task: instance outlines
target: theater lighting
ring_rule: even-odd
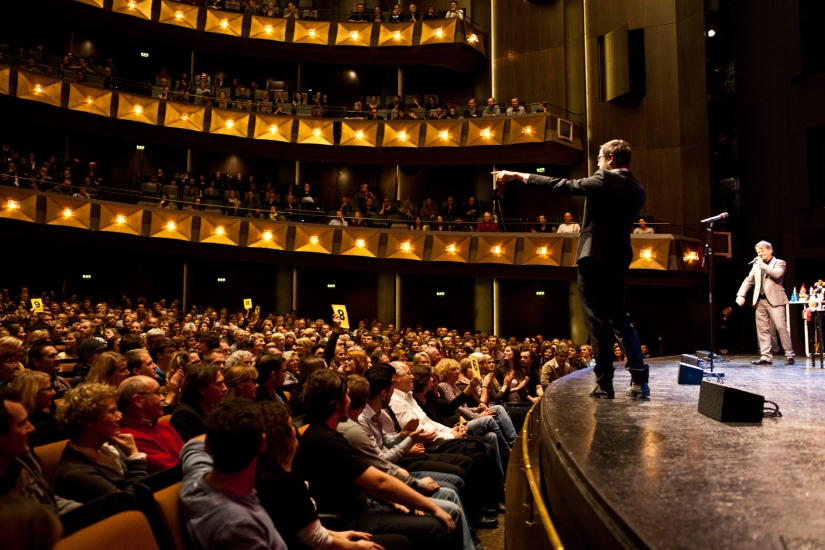
[[[522,129],[522,133],[525,134],[532,134],[533,130],[531,126],[526,126]]]
[[[143,145],[136,145],[136,149],[141,151],[145,149],[145,146]]]
[[[442,28],[438,28],[435,32],[435,36],[439,37],[439,38],[443,37],[444,33]]]
[[[357,40],[359,36],[358,32],[356,31],[351,31],[350,34],[350,38],[354,40]]]
[[[360,140],[364,138],[364,133],[362,130],[358,130],[355,135],[356,138]]]
[[[38,84],[36,84],[33,91],[34,94],[42,94],[44,91],[44,89],[42,85]]]
[[[129,0],[128,4],[128,8],[131,10],[133,10],[136,8],[136,4],[137,5],[135,0]]]
[[[133,107],[133,111],[134,113],[139,115],[143,113],[143,107],[140,105],[136,105]]]
[[[538,247],[536,251],[536,254],[540,255],[545,256],[548,254],[548,251],[546,246],[542,247]]]
[[[12,211],[19,210],[20,208],[20,204],[18,201],[12,200],[8,200],[7,204],[6,206],[7,210]]]
[[[502,253],[502,247],[500,246],[492,246],[490,250],[491,253],[498,255]]]
[[[179,10],[175,12],[175,19],[180,20],[182,20],[184,16],[183,12]]]
[[[366,243],[364,239],[357,239],[355,242],[356,247],[363,249],[366,245]]]
[[[411,243],[409,241],[401,242],[400,249],[403,251],[407,252],[411,251],[412,247]]]
[[[448,140],[449,138],[449,132],[445,130],[441,130],[443,131],[439,131],[438,134],[439,139],[444,140]]]
[[[695,251],[690,251],[686,252],[683,256],[683,260],[687,262],[698,261],[699,257],[698,252],[694,250]]]
[[[127,219],[125,215],[117,215],[115,219],[115,223],[118,225],[122,225],[126,223]]]
[[[313,38],[317,37],[316,36],[316,30],[314,29],[309,29],[308,31],[308,35]]]
[[[223,28],[227,28],[229,23],[227,19],[222,19],[220,22],[220,26]]]
[[[274,135],[278,133],[278,125],[277,125],[274,124],[269,127],[269,132]]]
[[[266,34],[271,34],[273,29],[272,25],[265,25],[264,29]]]
[[[395,40],[399,40],[401,39],[401,35],[400,31],[394,31],[393,34],[393,39]]]
[[[174,221],[170,221],[165,224],[164,228],[169,231],[175,231],[177,228],[176,224]]]
[[[183,113],[181,117],[181,118],[183,121],[187,121],[189,116],[188,113]]]
[[[715,36],[716,35],[716,31],[713,29],[711,29],[707,31],[707,36],[711,38]]]
[[[225,122],[225,126],[230,129],[234,127],[234,123],[235,124],[233,119],[227,119]]]
[[[449,253],[456,253],[457,251],[456,245],[454,244],[450,244],[445,247],[445,251]]]
[[[94,102],[92,97],[90,96],[89,95],[86,99],[86,103],[90,105]]]
[[[481,130],[480,135],[481,137],[485,139],[489,139],[492,135],[492,131],[489,128]]]
[[[74,213],[72,209],[70,208],[64,208],[62,212],[62,216],[66,219],[73,217]]]
[[[536,294],[538,296],[543,296],[545,295],[545,291],[537,291]]]
[[[653,255],[652,249],[647,248],[649,249],[642,249],[640,252],[640,257],[648,260],[652,259]]]
[[[309,241],[312,245],[318,245],[319,241],[319,240],[318,236],[310,236]]]
[[[313,131],[313,135],[316,137],[320,137],[322,132],[320,128],[315,128]]]
[[[263,240],[267,241],[271,241],[273,237],[273,233],[270,231],[264,231],[262,235]]]
[[[217,282],[222,283],[226,282],[226,278],[222,277],[218,277],[217,280]]]
[[[217,235],[222,236],[226,234],[226,230],[224,226],[217,226],[215,229],[214,233]]]
[[[402,141],[406,141],[408,137],[406,131],[400,131],[397,135],[397,139],[398,139]]]
[[[479,39],[477,35],[475,34],[471,34],[467,39],[468,42],[471,43],[477,43]]]

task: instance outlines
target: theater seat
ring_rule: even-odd
[[[45,478],[52,485],[61,456],[68,443],[68,439],[32,448],[39,461]]]
[[[304,424],[304,425],[299,427],[297,430],[299,436],[302,436],[309,426],[309,424]]]
[[[167,423],[167,425],[170,421],[172,415],[170,414],[162,416],[161,416],[158,421],[158,422]]]
[[[155,493],[154,497],[160,511],[160,515],[163,533],[166,538],[163,542],[163,546],[172,550],[186,550],[186,547],[180,514],[179,501],[179,495],[181,487],[181,483],[179,482],[173,485]]]
[[[160,550],[146,518],[142,513],[135,511],[127,511],[108,518],[83,529],[59,541],[54,550],[109,550],[113,548],[120,550]]]

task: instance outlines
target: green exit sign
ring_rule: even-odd
[[[545,168],[544,167],[540,167],[536,169],[537,173],[543,173],[545,172]]]

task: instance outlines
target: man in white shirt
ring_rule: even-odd
[[[453,18],[464,19],[464,12],[458,9],[457,2],[453,0],[450,4],[450,10],[445,13],[445,18]]]
[[[336,211],[336,216],[332,219],[330,221],[328,225],[333,226],[348,226],[348,222],[343,218],[343,214],[341,210]]]
[[[571,213],[567,212],[564,216],[565,223],[559,225],[557,232],[561,234],[567,233],[574,234],[580,233],[581,229],[579,224],[573,223],[573,217]]]
[[[655,233],[654,229],[647,226],[647,222],[642,218],[640,218],[639,223],[639,227],[634,229],[633,234],[653,234]]]
[[[519,99],[515,97],[511,99],[511,106],[507,108],[506,114],[509,116],[518,115],[525,115],[525,108],[519,104]]]

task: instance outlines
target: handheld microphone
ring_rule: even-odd
[[[748,263],[748,265],[752,265],[759,261],[760,259],[761,258],[757,257],[752,260],[752,261]]]
[[[701,220],[700,224],[701,223],[714,223],[714,222],[726,219],[730,216],[727,212],[724,212],[720,214],[719,215],[708,218]]]

